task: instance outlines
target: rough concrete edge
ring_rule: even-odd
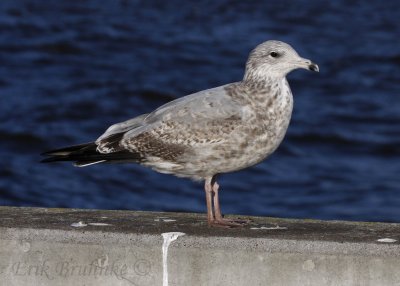
[[[291,223],[296,222],[303,222],[317,224],[321,223],[328,224],[355,225],[365,225],[363,226],[373,225],[389,227],[397,227],[400,223],[390,222],[368,221],[356,221],[336,220],[332,219],[324,220],[320,219],[302,218],[287,218],[263,216],[254,216],[231,214],[223,214],[227,217],[245,217],[259,219],[268,220],[268,222],[287,222]],[[57,208],[35,207],[27,207],[5,206],[0,205],[0,209],[8,209],[11,211],[15,209],[24,211],[24,210],[40,212],[41,210],[43,213],[52,212],[97,212],[124,213],[129,212],[137,214],[148,214],[148,211],[134,210],[100,209],[91,209],[69,208]],[[152,212],[152,213],[159,216],[168,216],[181,215],[183,214],[187,217],[198,218],[196,217],[203,216],[206,218],[206,214],[202,213],[174,212],[160,211]]]
[[[296,240],[263,238],[223,237],[206,237],[186,235],[174,244],[176,248],[185,248],[222,249],[229,250],[236,249],[261,252],[274,253],[290,253],[340,255],[374,256],[383,257],[391,256],[396,257],[400,257],[400,245],[396,244],[375,244],[367,243],[351,242],[338,243],[340,242]],[[0,240],[29,241],[46,241],[52,243],[78,244],[117,245],[124,247],[131,245],[146,247],[161,247],[163,240],[161,235],[146,234],[118,233],[98,231],[73,230],[69,231],[64,230],[21,228],[4,228],[0,227]]]

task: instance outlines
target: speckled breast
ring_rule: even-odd
[[[247,110],[244,115],[243,124],[233,139],[236,143],[228,146],[220,146],[217,148],[225,148],[224,157],[219,165],[216,161],[215,168],[220,173],[224,173],[239,170],[253,165],[259,163],[275,151],[282,141],[286,133],[291,117],[293,106],[293,97],[289,86],[285,78],[272,87],[264,94],[260,93],[256,95],[253,95],[247,106]]]

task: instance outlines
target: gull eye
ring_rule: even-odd
[[[271,53],[270,51],[270,56],[274,58],[277,58],[278,57],[278,53],[273,51]]]

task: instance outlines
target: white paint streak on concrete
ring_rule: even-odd
[[[74,227],[84,227],[88,225],[84,223],[85,222],[80,221],[77,223],[72,223],[71,226]]]
[[[252,227],[249,229],[254,230],[284,230],[288,228],[286,227],[275,226],[273,227],[267,227],[261,226],[263,227]]]
[[[154,219],[154,221],[158,222],[162,221],[163,222],[173,222],[177,220],[173,219],[172,219],[162,217]]]
[[[168,249],[171,242],[176,240],[179,236],[181,236],[185,235],[185,233],[179,232],[170,232],[166,233],[162,233],[163,241],[162,251],[163,255],[163,286],[168,286],[168,270],[167,266],[168,266],[167,260],[168,256]]]
[[[95,226],[108,226],[111,224],[105,223],[88,223],[88,225]]]
[[[378,242],[389,243],[393,243],[397,241],[396,239],[386,238],[382,238],[377,240]]]

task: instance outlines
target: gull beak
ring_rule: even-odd
[[[310,71],[319,72],[319,68],[318,65],[307,59],[301,58],[299,63],[299,67],[310,70]]]

